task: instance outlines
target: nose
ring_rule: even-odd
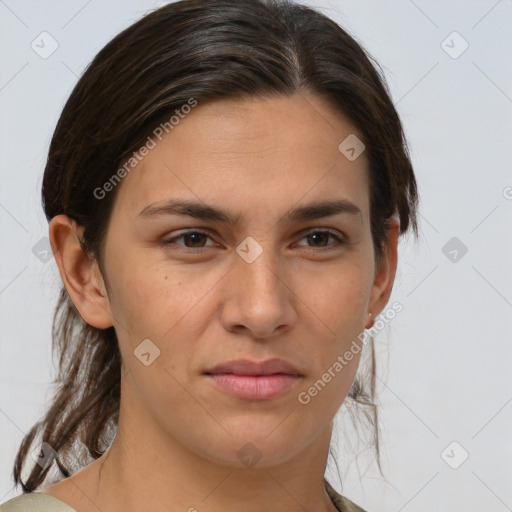
[[[297,320],[296,295],[288,282],[289,273],[285,270],[283,265],[278,265],[270,250],[264,250],[257,259],[249,263],[241,257],[237,256],[234,263],[234,268],[228,273],[224,291],[224,300],[221,315],[221,321],[225,329],[231,332],[240,332],[247,331],[252,338],[262,340],[279,335],[291,329]]]

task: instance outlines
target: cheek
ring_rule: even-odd
[[[128,332],[134,343],[138,340],[146,338],[154,339],[156,343],[165,344],[174,339],[178,346],[185,328],[189,334],[190,322],[196,322],[198,316],[205,319],[208,314],[204,311],[205,297],[212,293],[221,276],[214,273],[207,273],[199,269],[195,272],[186,271],[179,267],[158,262],[127,266],[117,272],[115,282],[115,295],[112,308],[114,316]]]
[[[145,338],[158,337],[159,330],[158,328],[163,318],[167,318],[167,329],[179,307],[179,301],[175,299],[176,305],[168,302],[180,294],[175,291],[180,289],[181,284],[179,279],[173,282],[163,270],[157,266],[144,265],[133,262],[124,261],[122,267],[118,265],[111,274],[112,295],[110,300],[111,308],[114,319],[122,328],[121,332],[125,335],[127,330],[129,336],[135,340],[141,337]]]
[[[338,266],[338,268],[328,271],[323,276],[315,275],[303,281],[303,291],[304,303],[314,318],[324,325],[323,329],[330,331],[332,336],[344,336],[362,327],[364,320],[365,309],[370,293],[370,285],[366,270],[356,265]]]
[[[361,334],[364,333],[365,314],[371,286],[368,268],[355,264],[348,264],[328,272],[326,279],[314,279],[307,283],[307,292],[304,311],[308,311],[312,322],[311,338],[315,340],[307,349],[316,361],[313,373],[303,389],[302,401],[299,396],[299,403],[305,405],[310,404],[310,408],[318,413],[334,414],[345,398],[357,372],[362,350]]]

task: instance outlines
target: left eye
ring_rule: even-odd
[[[320,249],[326,247],[325,251],[347,243],[344,239],[335,232],[328,230],[316,230],[305,233],[302,239],[306,239],[310,242],[322,244],[316,247]],[[179,240],[183,239],[184,241],[189,240],[192,245],[186,244],[178,244],[190,249],[200,249],[208,247],[201,243],[207,239],[211,239],[210,235],[206,232],[198,231],[196,230],[183,233],[170,239],[164,240],[164,245],[175,243]],[[335,240],[335,244],[328,244],[327,242],[329,238],[333,238]]]
[[[332,249],[336,247],[346,243],[346,241],[336,233],[329,230],[322,231],[316,230],[318,231],[312,231],[305,234],[303,238],[310,240],[316,241],[320,241],[322,240],[327,241],[330,237],[335,240],[335,244],[322,244],[321,248],[322,247],[327,247],[327,250]]]

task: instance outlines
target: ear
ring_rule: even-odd
[[[59,272],[65,287],[71,299],[85,322],[97,328],[103,329],[113,325],[111,310],[103,277],[96,260],[82,249],[79,240],[82,236],[83,229],[73,220],[65,215],[58,215],[51,219],[49,227],[49,238],[55,260],[58,266]]]
[[[388,222],[386,233],[387,239],[383,255],[375,271],[374,280],[369,302],[368,311],[373,314],[367,321],[365,328],[368,329],[372,326],[376,318],[382,311],[388,302],[391,294],[396,274],[397,260],[397,248],[400,224],[398,217],[392,217]]]

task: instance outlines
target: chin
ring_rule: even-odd
[[[203,455],[213,462],[230,468],[261,469],[272,467],[286,462],[295,456],[305,444],[295,437],[290,435],[291,430],[297,434],[297,429],[290,430],[289,426],[280,430],[279,423],[275,421],[270,425],[264,427],[260,425],[243,429],[233,430],[232,426],[223,425],[232,436],[223,436],[217,442],[210,437],[211,443],[203,448]]]

